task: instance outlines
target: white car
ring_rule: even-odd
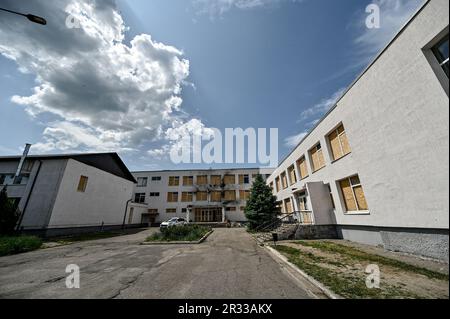
[[[177,217],[175,217],[165,222],[161,223],[160,228],[161,229],[163,229],[171,227],[181,226],[185,226],[187,223],[185,219]]]

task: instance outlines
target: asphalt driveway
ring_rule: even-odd
[[[178,299],[207,298],[249,298],[253,299],[266,298],[311,298],[313,289],[309,284],[297,278],[293,278],[289,271],[279,264],[242,229],[218,229],[201,245],[171,245],[145,246],[139,245],[155,228],[130,235],[81,243],[36,251],[19,255],[0,258],[0,298],[172,298]],[[69,263],[80,266],[80,289],[66,289],[66,267]]]

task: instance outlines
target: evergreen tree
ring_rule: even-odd
[[[19,215],[17,210],[14,205],[13,201],[8,198],[6,187],[4,187],[0,192],[0,235],[9,235],[14,233],[15,228],[18,221]]]
[[[249,222],[250,231],[266,223],[271,221],[276,218],[279,213],[279,209],[277,203],[276,196],[273,195],[272,190],[265,182],[260,174],[258,174],[252,186],[250,195],[245,208],[245,215]]]

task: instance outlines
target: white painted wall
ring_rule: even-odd
[[[71,159],[69,159],[65,170],[54,206],[48,228],[92,226],[100,226],[103,221],[105,225],[121,225],[123,220],[127,200],[131,199],[132,192],[134,183],[106,172]],[[89,178],[86,190],[84,193],[77,191],[80,176],[86,176]]]
[[[449,228],[449,98],[422,49],[449,25],[449,0],[432,0],[345,95],[336,106],[311,133],[275,171],[268,181],[275,183],[275,179],[320,140],[324,151],[326,167],[293,186],[300,189],[308,182],[323,182],[330,183],[336,204],[336,220],[339,225],[364,225],[394,227]],[[359,173],[370,210],[369,214],[355,215],[345,215],[344,206],[336,181]],[[325,138],[341,121],[344,125],[353,152],[333,164],[330,159],[330,149]],[[288,189],[278,193],[279,200],[291,196],[292,190]],[[306,156],[310,170],[309,157]]]

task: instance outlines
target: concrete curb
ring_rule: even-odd
[[[141,245],[153,246],[156,245],[177,245],[200,244],[204,242],[214,231],[215,230],[211,230],[199,240],[197,241],[182,241],[166,242],[162,241],[156,242],[145,242],[139,244]]]
[[[288,259],[283,255],[271,247],[269,246],[264,246],[265,249],[273,256],[280,261],[287,265],[288,267],[296,272],[307,280],[325,294],[328,298],[333,299],[346,299],[336,294],[330,290],[321,283],[316,280],[297,267],[297,266],[288,261]]]

